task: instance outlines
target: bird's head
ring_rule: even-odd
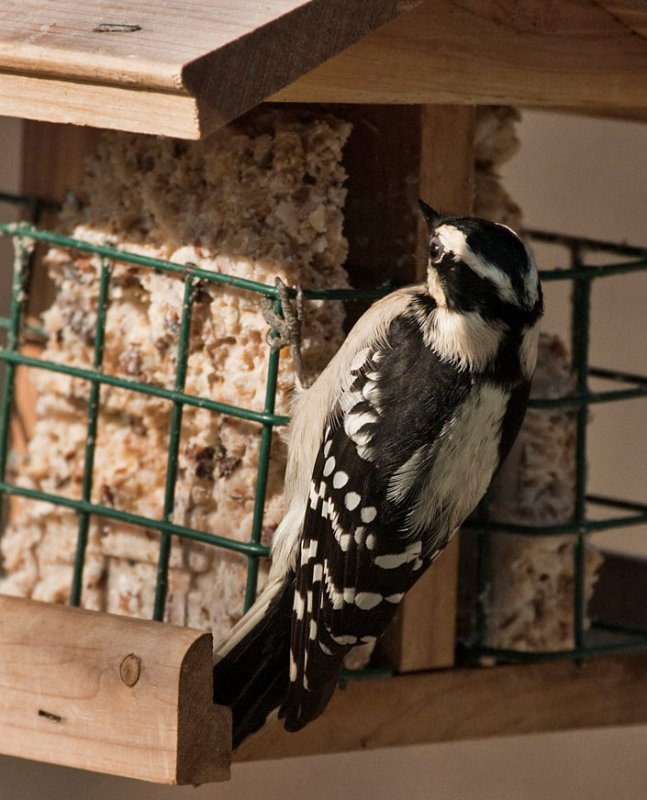
[[[442,216],[421,200],[420,207],[429,228],[428,263],[428,286],[430,294],[438,306],[459,314],[476,313],[485,321],[517,328],[536,323],[542,312],[542,295],[537,271],[532,258],[520,238],[507,226],[476,218]]]

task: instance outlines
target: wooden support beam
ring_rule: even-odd
[[[228,779],[231,723],[229,710],[212,704],[212,635],[179,627],[0,595],[0,750],[3,754],[162,783],[200,783]]]
[[[20,192],[62,204],[68,192],[78,187],[84,173],[85,159],[96,147],[100,133],[97,129],[27,120],[23,126],[23,138]],[[17,453],[24,454],[35,427],[38,393],[30,378],[30,369],[20,365],[17,370],[15,396],[15,408],[11,418],[12,448]],[[38,325],[38,317],[53,301],[53,289],[42,262],[37,258],[30,282],[27,312],[34,323]],[[29,356],[41,356],[43,343],[31,342],[21,346],[21,352]],[[41,223],[43,227],[53,227],[56,223],[56,214],[45,211],[42,216]],[[13,496],[9,501],[14,512],[20,505],[21,499]]]
[[[403,672],[451,666],[454,661],[459,546],[457,535],[435,563],[420,579],[401,604],[394,621],[380,643],[380,649],[394,669]],[[469,214],[473,206],[474,194],[474,158],[473,153],[474,109],[470,107],[449,106],[427,107],[420,109],[420,129],[418,194],[443,213]],[[423,280],[426,273],[428,235],[424,221],[420,220],[418,227],[418,244],[414,279]]]
[[[607,726],[646,724],[647,718],[647,654],[595,658],[580,666],[570,661],[486,668],[455,669],[378,680],[353,682],[344,691],[338,691],[324,714],[297,734],[286,733],[277,720],[245,743],[234,755],[235,761],[250,761],[490,737]]]
[[[353,286],[375,286],[378,282],[391,281],[395,286],[417,281],[416,249],[419,213],[417,204],[420,163],[420,138],[421,118],[419,106],[345,105],[328,108],[332,113],[349,121],[354,128],[344,149],[343,163],[348,174],[347,187],[348,191],[344,211],[344,232],[349,241],[348,269]]]
[[[647,40],[647,6],[634,0],[549,0],[428,0],[374,32],[282,90],[272,99],[284,101],[449,104],[507,104],[628,116],[643,115],[647,106]]]
[[[85,166],[85,158],[95,150],[101,132],[94,128],[84,128],[69,124],[54,124],[46,122],[26,121],[23,126],[22,171],[22,191],[26,194],[33,194],[49,200],[62,203],[68,192],[77,189],[84,174]],[[47,216],[42,222],[46,226],[53,223],[55,218]]]
[[[96,149],[100,133],[99,129],[27,120],[23,126],[22,171],[21,192],[62,204],[69,192],[78,189],[84,174],[86,157]],[[52,287],[45,270],[38,260],[30,283],[28,314],[37,316],[48,307],[53,299]],[[57,215],[50,211],[42,214],[41,225],[46,228],[53,228],[57,223]]]

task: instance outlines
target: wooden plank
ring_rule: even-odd
[[[627,0],[606,0],[600,4],[589,0],[460,0],[426,0],[420,6],[379,29],[275,95],[274,100],[366,103],[513,104],[535,107],[565,108],[604,113],[620,110],[624,115],[647,107],[647,43],[643,37],[647,21],[647,5]]]
[[[490,737],[597,727],[647,723],[647,654],[594,658],[581,667],[570,661],[488,668],[457,669],[396,677],[391,679],[353,682],[344,691],[338,691],[324,715],[297,734],[285,733],[278,721],[273,722],[244,744],[234,755],[235,761],[250,761]]]
[[[647,9],[644,0],[598,0],[598,4],[605,9],[614,17],[624,25],[636,33],[640,37],[647,38]]]
[[[380,643],[380,649],[394,669],[403,672],[450,666],[454,661],[459,546],[457,535],[437,561],[420,579],[403,601],[392,624]],[[420,157],[418,194],[435,207],[446,213],[469,214],[473,206],[474,194],[474,159],[473,155],[474,111],[471,107],[438,106],[422,108],[420,126]],[[415,279],[422,280],[426,272],[428,235],[424,221],[420,219],[418,227],[418,238]]]
[[[410,283],[418,279],[416,256],[419,211],[417,205],[420,158],[420,110],[418,106],[363,106],[334,106],[332,112],[353,124],[352,132],[344,149],[343,163],[348,175],[346,185],[348,192],[344,209],[344,231],[349,243],[347,265],[352,285],[359,287],[373,287],[381,282],[390,281],[396,286]],[[354,302],[346,307],[348,315],[353,319],[366,307]]]
[[[23,126],[23,138],[20,192],[61,203],[69,192],[78,187],[84,172],[84,159],[95,149],[99,135],[97,129],[28,121]],[[15,409],[11,419],[12,449],[19,454],[24,454],[35,427],[38,393],[30,379],[30,368],[19,366],[16,373]],[[38,317],[50,304],[53,298],[52,288],[43,265],[37,258],[30,282],[28,312],[34,324],[38,324]],[[43,345],[37,342],[23,344],[21,350],[24,354],[37,357],[42,353]],[[57,217],[51,212],[44,212],[41,221],[43,227],[54,227]],[[10,501],[14,514],[21,502],[20,498],[12,497]]]
[[[0,751],[8,755],[162,783],[201,783],[229,778],[230,710],[212,705],[212,635],[180,627],[9,597],[0,596]]]
[[[0,113],[36,119],[84,124],[195,138],[237,116],[379,26],[421,0],[367,0],[362,3],[349,3],[345,0],[270,0],[261,4],[252,0],[193,0],[164,5],[152,0],[107,0],[100,4],[69,0],[53,3],[42,0],[6,0],[0,8]]]
[[[183,94],[177,94],[147,90],[143,91],[138,88],[76,82],[68,80],[14,74],[0,71],[0,114],[28,119],[123,130],[193,139],[199,139],[203,132],[198,117],[198,104],[196,99]]]
[[[475,111],[473,107],[443,106],[427,106],[422,108],[419,191],[420,196],[444,214],[471,214],[474,202],[474,149]],[[419,218],[417,259],[419,279],[425,278],[428,258],[427,252],[428,234],[424,219]]]
[[[453,666],[456,642],[457,589],[459,540],[457,534],[437,560],[408,593],[401,604],[391,625],[379,643],[379,653],[395,671],[402,673]]]
[[[69,192],[78,189],[84,174],[86,157],[95,151],[101,132],[93,128],[80,128],[74,125],[66,125],[28,121],[23,126],[22,170],[21,191],[26,194],[36,195],[51,201],[62,203]],[[46,214],[41,221],[45,227],[55,225],[56,219],[54,214]]]

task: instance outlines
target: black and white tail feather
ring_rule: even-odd
[[[285,495],[287,512],[276,533],[269,581],[260,598],[216,651],[215,701],[233,707],[234,747],[263,725],[277,707],[287,729],[295,732],[322,713],[335,690],[345,655],[353,646],[375,640],[385,629],[405,593],[428,567],[483,496],[496,469],[510,449],[523,418],[535,364],[542,297],[536,269],[521,240],[507,227],[479,219],[443,217],[421,202],[430,231],[428,282],[396,291],[373,305],[359,320],[340,349],[313,386],[298,396],[291,421]]]

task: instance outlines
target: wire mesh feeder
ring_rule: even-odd
[[[153,619],[163,620],[168,584],[172,536],[177,536],[239,553],[247,558],[244,610],[248,609],[256,598],[260,560],[269,556],[269,548],[261,542],[272,433],[275,427],[286,425],[288,418],[274,412],[279,364],[279,352],[269,350],[264,405],[261,409],[244,408],[189,394],[185,390],[193,303],[201,283],[235,287],[259,297],[269,297],[275,301],[275,311],[281,315],[280,301],[275,287],[202,269],[192,264],[184,265],[121,251],[112,247],[83,242],[28,225],[11,223],[0,225],[0,232],[12,238],[15,246],[13,279],[8,317],[0,319],[0,328],[6,331],[6,344],[0,351],[0,361],[5,367],[1,398],[0,427],[0,493],[69,508],[78,514],[78,529],[69,603],[80,607],[90,519],[94,515],[158,532],[159,539]],[[260,443],[253,515],[248,541],[241,541],[181,525],[173,521],[183,408],[192,406],[259,424]],[[59,373],[89,382],[87,429],[80,497],[74,498],[19,485],[8,478],[8,464],[12,410],[15,402],[16,372],[19,366]],[[159,398],[171,403],[163,509],[158,519],[92,501],[93,478],[102,384]],[[176,367],[173,389],[109,374],[102,370],[107,313],[109,307],[112,265],[119,262],[178,276],[183,280],[183,295],[179,321]],[[100,265],[96,323],[93,338],[92,368],[81,368],[51,361],[21,352],[26,336],[43,338],[45,332],[27,323],[26,312],[36,242],[100,257]],[[304,291],[304,300],[369,300],[385,294],[385,290],[316,289]],[[0,200],[29,207],[32,220],[37,220],[42,208],[36,199],[0,193]]]
[[[274,287],[197,268],[139,255],[45,231],[29,224],[0,224],[0,232],[15,240],[15,257],[9,316],[0,320],[0,328],[6,331],[6,344],[0,351],[0,362],[5,366],[0,415],[0,493],[41,501],[75,510],[79,520],[70,598],[71,605],[81,605],[82,582],[90,519],[94,515],[158,532],[159,540],[153,619],[163,619],[173,535],[244,554],[248,562],[244,606],[247,610],[256,597],[259,561],[270,554],[261,541],[271,439],[274,428],[287,424],[288,418],[274,413],[279,360],[278,353],[270,351],[263,409],[249,409],[185,393],[188,348],[193,302],[200,282],[232,286],[274,300],[277,313],[281,313],[279,296]],[[585,627],[584,557],[586,536],[593,532],[647,522],[647,505],[586,494],[586,425],[588,408],[591,404],[636,398],[647,394],[647,378],[588,366],[591,284],[595,279],[647,269],[647,252],[639,249],[531,231],[532,239],[565,245],[571,253],[570,268],[541,271],[543,281],[569,281],[574,283],[572,310],[572,367],[576,377],[576,394],[565,398],[532,401],[535,409],[572,409],[577,419],[575,520],[565,525],[536,528],[501,523],[487,518],[485,510],[467,526],[476,532],[478,541],[478,582],[477,637],[474,652],[504,659],[528,660],[585,656],[643,648],[647,649],[647,633],[615,626],[613,642],[589,642]],[[550,653],[519,652],[486,647],[490,535],[493,531],[531,536],[574,536],[574,648]],[[194,406],[259,424],[260,448],[252,526],[247,541],[239,541],[177,524],[173,519],[183,407]],[[90,383],[84,463],[80,496],[76,499],[19,485],[7,478],[12,408],[15,400],[16,372],[19,366],[58,372]],[[102,384],[159,398],[172,403],[163,509],[156,519],[91,501],[96,437]],[[174,386],[170,389],[112,375],[102,371],[106,317],[110,299],[111,268],[117,261],[181,276],[184,282]],[[38,242],[94,255],[100,258],[99,292],[92,368],[78,368],[21,353],[24,337],[44,334],[27,323],[26,310],[35,246]],[[385,288],[370,290],[326,289],[304,291],[305,300],[372,300],[386,293]],[[632,259],[626,263],[595,267],[584,265],[584,254],[588,252],[612,253]],[[43,207],[32,198],[1,194],[0,200],[27,206],[35,224]],[[587,504],[606,506],[627,513],[602,521],[587,518]],[[631,385],[627,388],[592,393],[588,388],[588,376]],[[613,627],[609,622],[595,621],[594,631]]]
[[[587,424],[590,405],[636,399],[647,396],[647,377],[614,370],[592,367],[589,362],[589,350],[591,319],[591,292],[593,281],[647,270],[647,250],[588,239],[527,230],[528,237],[535,242],[559,245],[567,249],[570,261],[568,268],[541,271],[542,282],[566,281],[572,284],[570,324],[571,332],[571,368],[574,379],[574,391],[564,397],[530,399],[529,407],[548,413],[557,410],[571,412],[575,419],[575,461],[574,512],[572,521],[557,525],[535,526],[498,521],[489,514],[487,497],[465,527],[476,534],[476,630],[469,648],[476,655],[511,661],[530,661],[572,658],[579,660],[590,656],[647,649],[647,630],[601,618],[587,619],[586,566],[586,538],[594,533],[647,523],[647,504],[587,493]],[[541,652],[488,645],[489,609],[493,575],[492,550],[493,535],[528,537],[573,537],[572,646]],[[622,262],[595,266],[586,263],[587,257],[600,256],[620,257]],[[624,386],[593,392],[589,387],[589,377]],[[591,519],[590,510],[595,507],[612,511],[615,515],[605,519]]]

